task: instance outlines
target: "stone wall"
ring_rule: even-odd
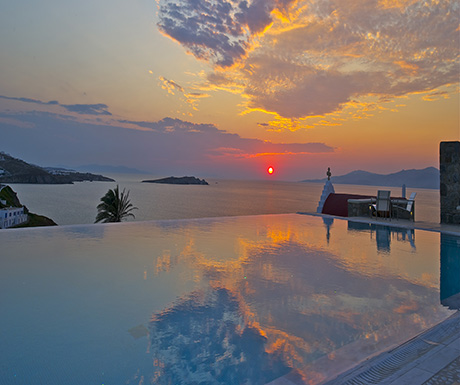
[[[440,142],[440,209],[441,223],[452,224],[460,224],[460,141],[454,141],[452,142]]]

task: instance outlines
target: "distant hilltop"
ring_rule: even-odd
[[[354,171],[341,176],[331,176],[331,182],[339,184],[367,185],[380,186],[384,186],[401,187],[404,183],[407,187],[414,188],[418,188],[439,189],[440,183],[440,175],[439,170],[433,167],[429,167],[424,169],[420,169],[402,170],[398,172],[389,174],[378,174],[360,170]],[[323,183],[328,179],[326,178],[322,178],[324,179],[304,180],[300,182]]]
[[[118,174],[147,174],[149,172],[123,166],[104,165],[94,164],[87,164],[89,165],[84,165],[76,167],[77,170],[83,172],[99,173]]]
[[[152,180],[144,180],[141,182],[146,183],[156,183],[169,184],[190,185],[208,185],[208,183],[204,179],[200,179],[193,176],[185,176],[183,177],[169,177],[160,179]]]
[[[72,184],[73,182],[84,181],[109,181],[113,182],[114,180],[101,175],[97,175],[89,173],[82,173],[70,170],[59,168],[45,168],[30,164],[22,160],[13,157],[3,152],[0,152],[0,183],[17,183],[40,184]]]

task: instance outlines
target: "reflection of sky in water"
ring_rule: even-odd
[[[361,358],[406,339],[452,314],[440,301],[440,286],[442,303],[453,308],[460,289],[452,280],[459,272],[459,237],[443,236],[440,248],[440,234],[348,222],[344,220],[324,221],[320,218],[293,214],[282,215],[151,222],[25,230],[0,231],[0,304],[2,311],[0,322],[0,383],[22,384],[99,383],[129,384],[154,383],[239,383],[243,378],[254,384],[267,382],[288,372],[316,381],[325,375],[318,369],[327,359],[332,363],[352,347],[365,346]]]

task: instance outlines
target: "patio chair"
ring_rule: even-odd
[[[378,190],[376,202],[375,204],[371,204],[369,207],[371,214],[377,216],[375,217],[382,216],[387,217],[391,219],[391,202],[390,197],[391,191],[382,190]]]
[[[412,192],[407,202],[406,206],[402,206],[394,205],[393,208],[397,216],[398,218],[399,216],[398,212],[408,213],[409,217],[412,221],[415,221],[415,214],[414,205],[416,194],[416,192]]]

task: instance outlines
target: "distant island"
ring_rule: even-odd
[[[193,176],[175,177],[170,176],[172,177],[161,178],[163,179],[149,180],[143,180],[142,183],[154,183],[169,184],[190,185],[208,185],[208,183],[204,179],[200,179]]]
[[[338,184],[371,185],[376,186],[384,186],[401,187],[404,183],[407,187],[416,188],[439,189],[440,183],[440,175],[439,170],[433,167],[429,167],[424,169],[420,169],[402,170],[398,172],[389,174],[380,174],[359,170],[340,176],[332,176],[331,181]],[[323,183],[328,179],[324,178],[322,179],[304,180],[300,182]]]
[[[20,159],[15,158],[10,155],[0,151],[0,183],[16,183],[39,184],[72,184],[73,182],[88,181],[107,181],[114,182],[114,180],[105,176],[88,173],[82,173],[61,168],[46,168],[30,164]]]

